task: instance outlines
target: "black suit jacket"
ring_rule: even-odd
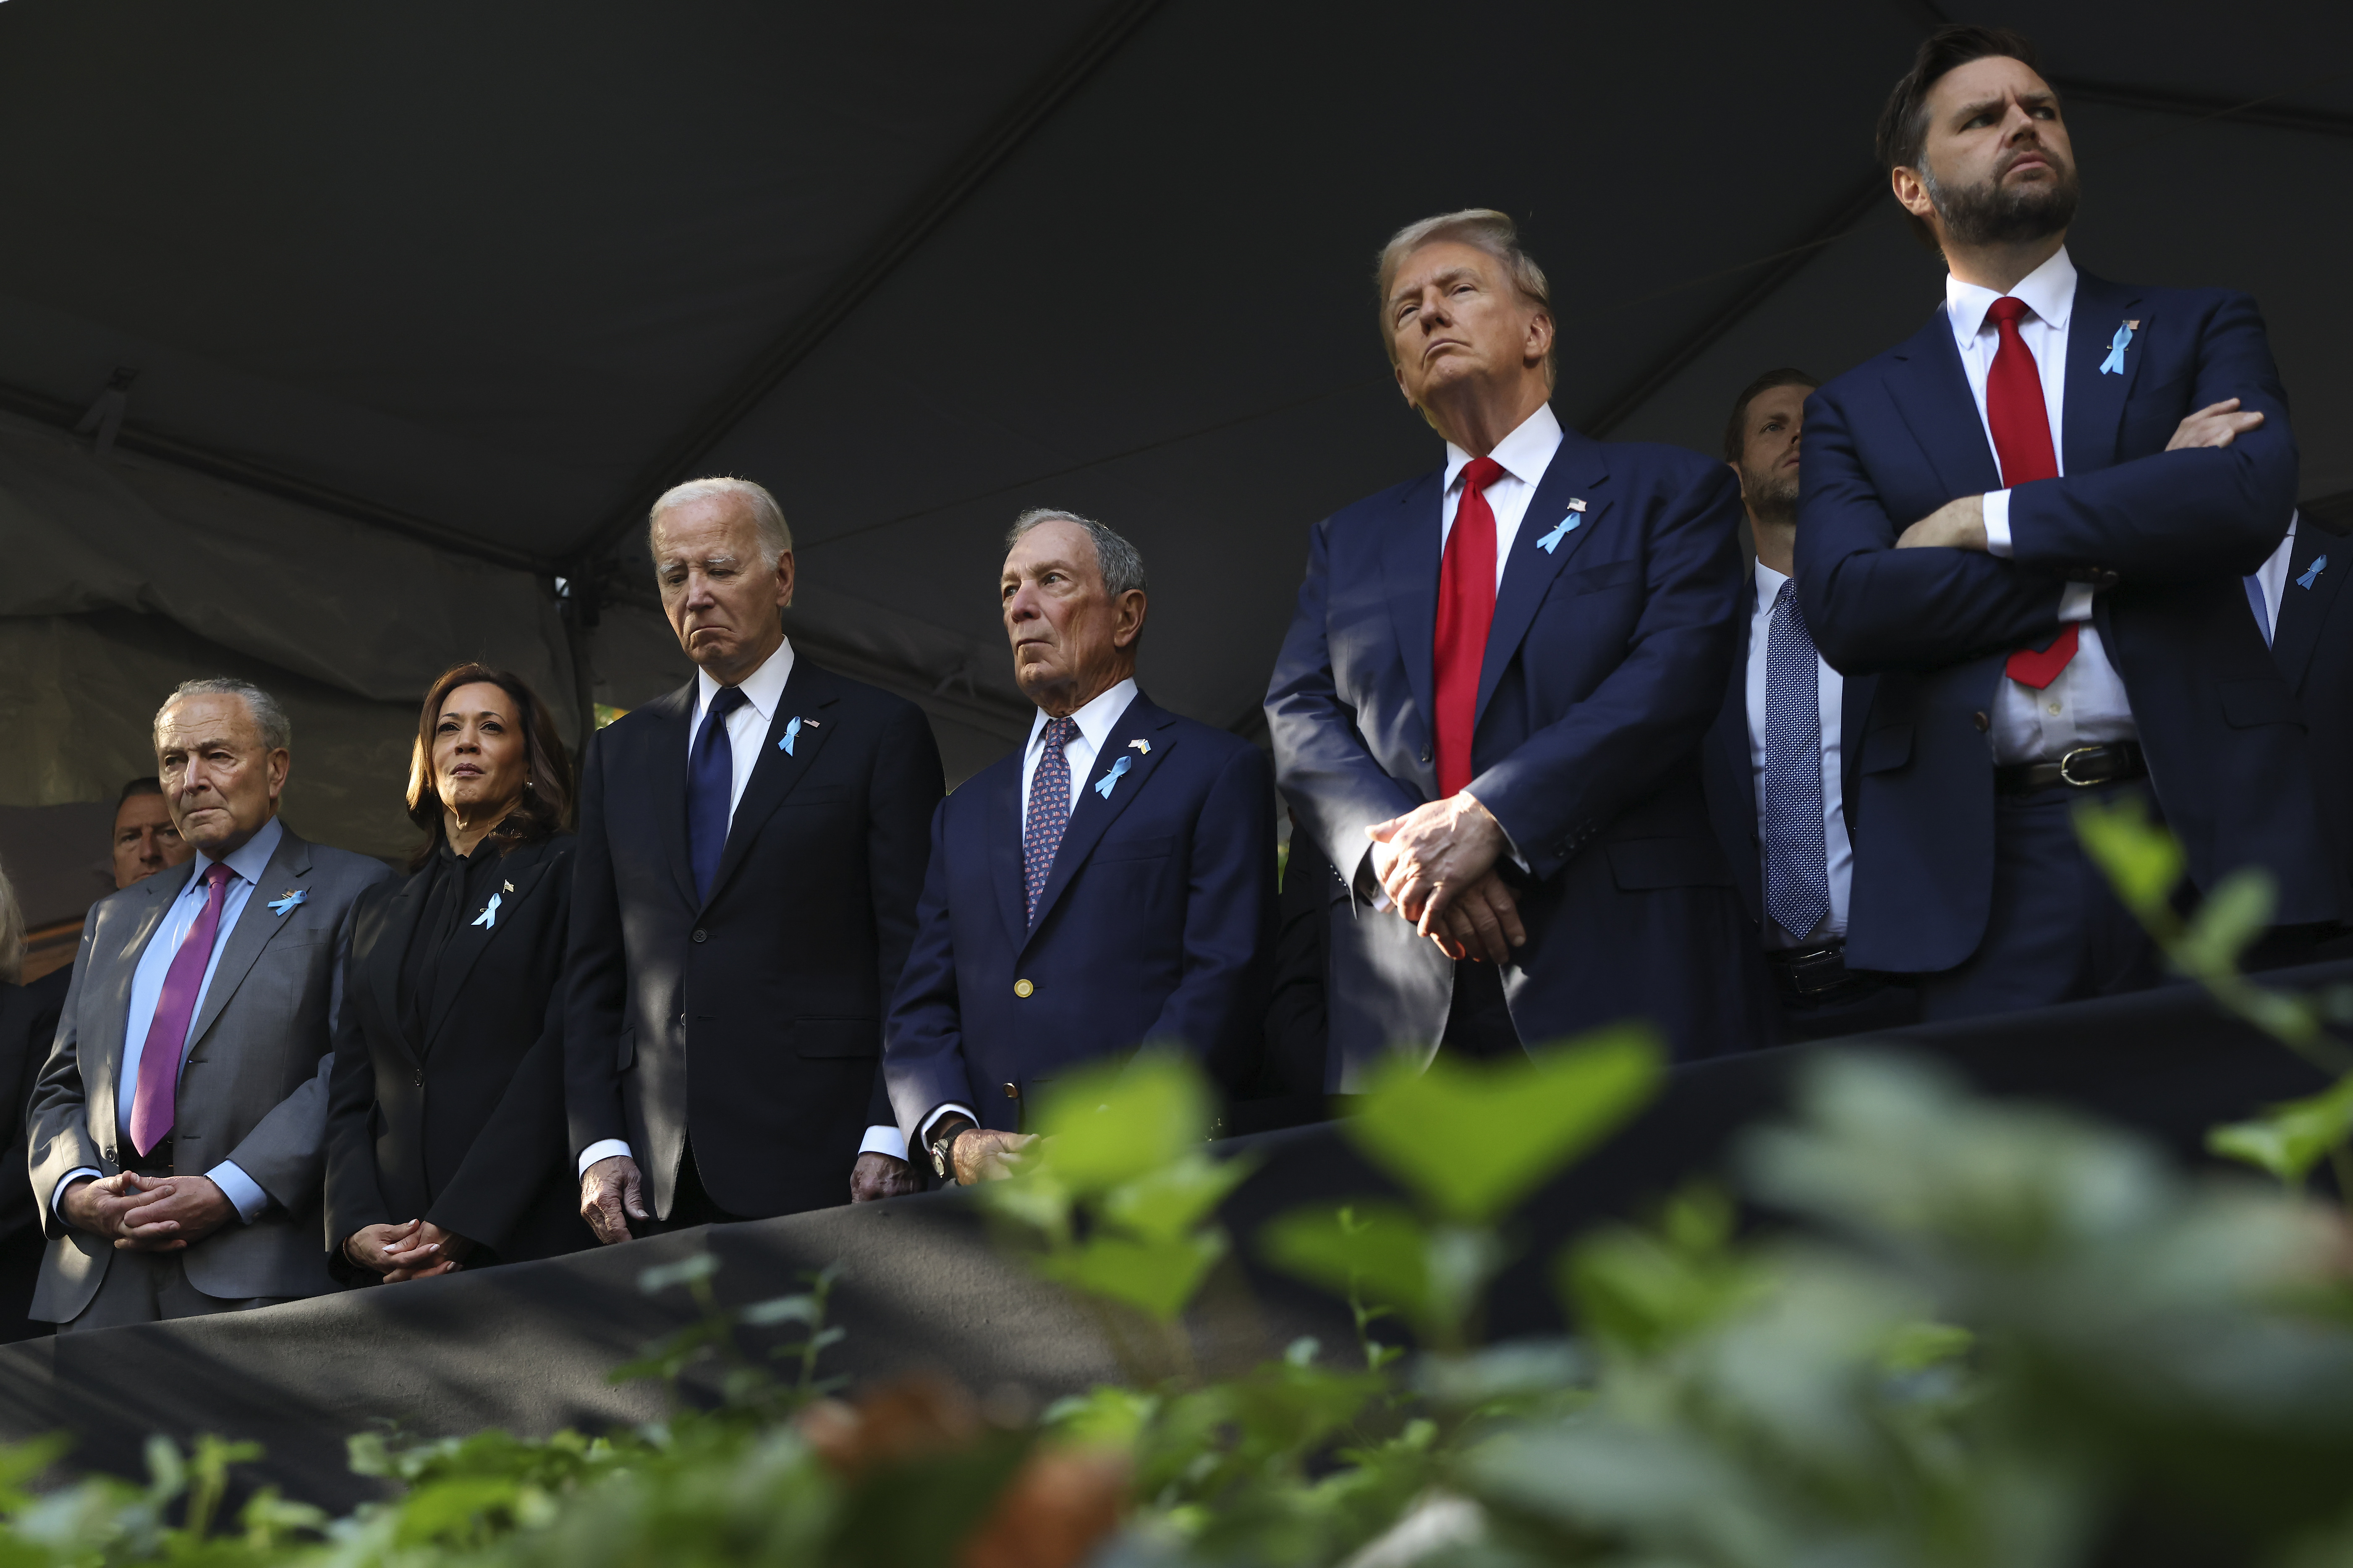
[[[686,784],[694,682],[619,720],[598,734],[585,758],[577,880],[569,956],[566,1098],[573,1154],[606,1139],[626,1139],[648,1180],[654,1214],[669,1216],[690,1131],[700,1181],[716,1205],[739,1215],[768,1216],[843,1203],[865,1127],[893,1122],[881,1075],[882,1022],[910,946],[944,773],[924,713],[906,700],[826,671],[797,652],[754,770],[736,807],[709,900],[697,903],[687,847]],[[793,717],[804,721],[789,754],[781,746]]]
[[[1737,642],[1725,702],[1704,742],[1703,779],[1710,816],[1727,859],[1747,918],[1761,938],[1764,911],[1761,863],[1761,831],[1757,815],[1746,706],[1746,683],[1757,591],[1753,571],[1737,623]],[[1844,818],[1851,840],[1857,831],[1861,744],[1878,677],[1867,674],[1843,677],[1841,712],[1841,777]]]
[[[499,904],[489,927],[472,923],[480,911],[470,909],[443,956],[440,1001],[423,1004],[425,1037],[412,1039],[402,1027],[402,963],[422,913],[429,871],[370,889],[357,903],[331,1084],[326,1182],[327,1240],[332,1268],[347,1275],[341,1243],[362,1226],[425,1218],[492,1250],[476,1263],[549,1257],[587,1247],[594,1237],[580,1217],[564,1117],[562,964],[569,929],[575,839],[565,833],[511,850],[500,862]]]
[[[2272,645],[2274,658],[2295,692],[2306,727],[2307,749],[2316,779],[2316,794],[2340,862],[2353,878],[2353,604],[2343,596],[2345,583],[2353,576],[2353,540],[2319,529],[2307,514],[2299,524]]]
[[[27,1122],[33,1086],[53,1044],[72,976],[70,965],[22,986],[0,984],[0,1097],[10,1121],[11,1141],[0,1156],[0,1343],[50,1333],[53,1325],[29,1319],[28,1311],[47,1242],[28,1177]]]

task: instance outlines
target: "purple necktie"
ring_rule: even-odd
[[[216,862],[206,869],[206,902],[173,956],[142,1050],[130,1122],[132,1142],[141,1155],[150,1152],[172,1130],[175,1118],[175,1089],[180,1063],[218,930],[229,868]]]
[[[1074,719],[1067,716],[1050,720],[1043,731],[1043,751],[1033,773],[1023,839],[1028,921],[1034,926],[1040,899],[1071,810],[1071,770],[1066,750],[1077,731]]]

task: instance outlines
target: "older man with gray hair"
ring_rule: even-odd
[[[568,984],[565,1093],[584,1217],[607,1244],[646,1231],[776,1215],[913,1189],[880,1077],[883,1013],[909,947],[926,849],[925,826],[944,788],[939,754],[923,712],[910,701],[827,671],[797,653],[782,625],[797,583],[791,533],[772,494],[747,479],[706,478],[671,489],[649,510],[648,542],[665,613],[698,675],[599,732],[584,759]]]
[[[1027,744],[966,782],[935,814],[917,936],[891,1016],[884,1063],[900,1129],[939,1179],[966,1183],[1004,1171],[1006,1155],[1026,1142],[1024,1110],[1039,1084],[1089,1060],[1124,1058],[1148,1042],[1190,1052],[1228,1083],[1248,1075],[1266,1008],[1276,907],[1272,776],[1267,758],[1240,736],[1169,712],[1140,692],[1134,671],[1148,608],[1143,560],[1130,542],[1103,524],[1065,510],[1024,511],[1009,531],[999,594],[1018,683],[1039,709]]]
[[[290,722],[271,695],[240,679],[185,681],[156,713],[153,736],[161,785],[175,829],[196,852],[191,862],[142,879],[101,900],[88,914],[57,1038],[30,1100],[30,1177],[49,1243],[30,1315],[70,1331],[253,1308],[333,1290],[321,1241],[327,1084],[354,900],[389,873],[381,861],[306,842],[279,821],[279,803],[290,769]]]

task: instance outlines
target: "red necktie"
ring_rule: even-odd
[[[1986,381],[1987,415],[2005,489],[2036,480],[2058,477],[2059,470],[2037,363],[2020,333],[2019,321],[2030,310],[2024,301],[2005,295],[1989,307],[1988,317],[1999,326],[2000,344]],[[2004,668],[2008,677],[2035,689],[2046,689],[2071,661],[2078,648],[2078,626],[2070,622],[2044,649],[2021,648],[2010,655]]]
[[[1442,558],[1434,641],[1435,753],[1440,796],[1460,793],[1472,777],[1472,742],[1483,657],[1493,614],[1496,588],[1496,522],[1483,491],[1506,472],[1493,458],[1479,458],[1465,467],[1463,491]]]

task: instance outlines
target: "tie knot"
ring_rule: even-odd
[[[1042,733],[1042,742],[1049,749],[1067,748],[1076,731],[1075,717],[1067,715],[1050,719]]]
[[[709,706],[710,713],[723,719],[748,702],[748,698],[739,686],[723,686],[713,694]]]
[[[2031,311],[2025,301],[2010,296],[2003,296],[1996,300],[1988,309],[1988,318],[2005,330],[2015,330],[2016,324]]]
[[[1482,492],[1505,475],[1506,469],[1490,456],[1472,459],[1464,468],[1466,489],[1474,489]]]
[[[229,868],[224,862],[216,862],[207,867],[204,874],[204,879],[211,890],[217,890],[224,887],[231,873]]]

